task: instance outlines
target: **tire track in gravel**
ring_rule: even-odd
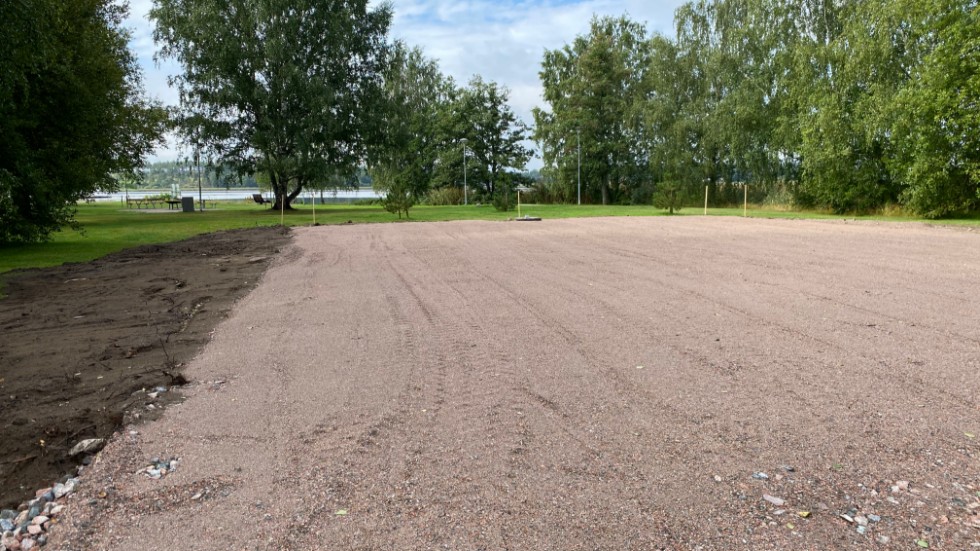
[[[912,479],[923,506],[882,505],[887,521],[873,528],[904,542],[919,536],[905,519],[928,527],[937,548],[970,545],[955,529],[961,519],[947,507],[957,485],[980,484],[975,466],[980,449],[961,435],[980,426],[980,412],[941,394],[979,382],[967,363],[972,341],[952,346],[924,328],[889,327],[893,335],[860,325],[872,311],[919,322],[908,307],[859,295],[871,274],[848,275],[843,263],[829,263],[843,236],[881,235],[887,244],[874,250],[862,236],[859,252],[903,250],[891,234],[865,228],[681,218],[554,221],[531,225],[480,222],[322,228],[297,231],[299,260],[275,269],[190,371],[230,374],[228,387],[207,403],[193,397],[146,434],[149,447],[168,442],[167,431],[196,443],[185,451],[187,467],[168,478],[184,495],[206,480],[232,493],[182,511],[178,499],[163,512],[144,513],[139,505],[105,521],[131,549],[157,548],[178,530],[201,535],[207,545],[185,542],[187,548],[324,549],[761,549],[861,547],[862,543],[836,516],[875,489],[879,500],[893,479]],[[809,509],[814,515],[790,532],[761,497],[763,491],[786,498],[788,510]],[[929,306],[921,316],[934,321],[940,308],[967,312],[970,301]],[[131,491],[141,505],[161,497],[149,482]],[[940,266],[935,276],[955,298],[959,271],[944,277]],[[927,265],[919,262],[905,286],[921,287]],[[207,461],[249,448],[248,462]],[[754,481],[750,475],[758,470],[785,474],[784,480]],[[204,412],[222,421],[215,428],[194,425]],[[970,315],[947,327],[969,335]],[[913,304],[944,299],[926,293],[910,297]],[[969,266],[972,255],[957,251],[956,265]],[[940,366],[942,378],[930,380],[926,366]],[[912,232],[917,248],[935,237]],[[808,248],[829,247],[804,264]],[[931,354],[930,363],[917,366],[913,358]],[[951,514],[948,526],[929,520]],[[228,363],[242,362],[240,376]]]

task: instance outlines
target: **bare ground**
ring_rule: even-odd
[[[182,383],[181,367],[209,341],[209,332],[225,317],[236,301],[254,287],[269,261],[288,240],[288,233],[277,227],[210,233],[170,244],[142,246],[115,253],[94,261],[3,274],[5,298],[0,298],[0,508],[14,507],[71,470],[82,457],[69,458],[68,451],[81,439],[108,437],[124,423],[153,418],[173,394],[166,393],[150,398],[156,387]]]
[[[717,549],[911,549],[920,541],[934,549],[968,549],[980,542],[980,370],[980,233],[922,226],[684,217],[545,221],[533,224],[477,222],[312,228],[298,231],[294,244],[187,367],[186,402],[170,407],[160,420],[117,437],[87,472],[51,545],[60,549]],[[135,473],[153,456],[179,456],[180,468],[159,481]],[[870,519],[863,535],[840,514]],[[764,494],[786,501],[774,506]]]

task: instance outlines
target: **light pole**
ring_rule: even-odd
[[[578,190],[577,195],[578,205],[581,206],[581,148],[580,133],[580,129],[577,129],[577,138],[578,160]]]
[[[461,141],[463,146],[464,168],[464,205],[468,205],[467,175],[467,149],[466,145],[468,140],[464,137]]]
[[[202,186],[201,178],[200,155],[200,151],[199,146],[195,152],[195,162],[197,166],[197,176],[199,191],[199,212],[203,212],[204,208]]]

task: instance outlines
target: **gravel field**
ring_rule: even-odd
[[[329,549],[576,550],[673,549],[968,549],[980,546],[980,232],[918,225],[682,217],[559,220],[534,223],[466,222],[301,228],[252,293],[237,304],[186,370],[185,398],[152,423],[121,431],[83,473],[46,547],[66,550]],[[154,458],[178,459],[180,465],[157,480],[140,471]]]

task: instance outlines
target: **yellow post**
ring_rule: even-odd
[[[743,213],[743,217],[747,217],[747,184],[743,184],[744,194]]]
[[[709,188],[706,184],[705,189],[705,194],[704,211],[704,215],[707,215],[708,203],[708,196]]]

